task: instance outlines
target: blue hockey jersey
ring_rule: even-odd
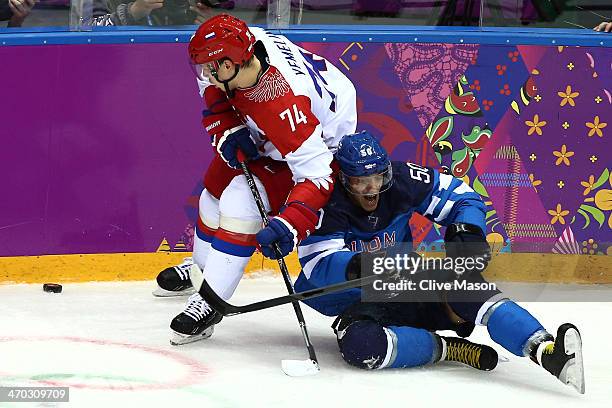
[[[345,189],[338,184],[328,203],[320,212],[320,219],[316,231],[301,242],[298,248],[298,255],[302,270],[295,284],[296,291],[303,291],[346,281],[345,270],[349,260],[361,251],[374,252],[393,246],[397,242],[412,243],[412,236],[409,221],[414,211],[443,226],[459,222],[475,224],[485,231],[486,208],[479,195],[462,181],[449,175],[441,174],[435,169],[422,167],[412,163],[393,161],[392,165],[394,182],[391,187],[380,195],[377,209],[370,214],[352,202]],[[361,289],[357,288],[315,298],[305,302],[319,312],[329,316],[338,315],[352,304],[360,300]]]

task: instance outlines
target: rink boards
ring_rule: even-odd
[[[153,280],[162,269],[179,263],[191,253],[135,253],[131,254],[102,254],[56,255],[24,257],[0,257],[0,283],[84,282],[91,281],[120,281]],[[514,253],[496,255],[484,275],[489,279],[495,281],[569,283],[612,283],[609,258],[604,256],[577,255],[537,254]],[[247,276],[257,276],[261,274],[280,273],[276,261],[265,258],[257,252],[251,259],[245,270]],[[296,254],[292,253],[286,259],[290,274],[295,278],[300,271],[300,267]]]
[[[487,273],[504,280],[567,282],[612,282],[610,262],[612,227],[611,124],[604,127],[612,109],[612,38],[584,30],[470,29],[315,27],[287,32],[287,36],[337,65],[355,84],[359,98],[359,127],[378,136],[393,158],[435,167],[445,166],[481,194],[487,205],[487,237],[501,252]],[[4,107],[0,112],[2,145],[0,167],[4,178],[0,216],[0,281],[18,282],[150,279],[162,268],[181,261],[191,248],[202,175],[213,153],[199,123],[201,104],[184,49],[191,31],[119,31],[106,29],[94,32],[3,33],[0,49],[1,72],[5,78],[24,78],[3,84]],[[421,251],[438,251],[443,234],[438,227],[415,217],[410,223]],[[247,270],[273,269],[275,264],[256,255]],[[293,255],[289,266],[294,274],[300,269]]]

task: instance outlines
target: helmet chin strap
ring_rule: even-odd
[[[218,75],[219,74],[215,74],[214,76],[217,81],[223,84],[226,93],[231,99],[234,95],[234,91],[229,88],[229,82],[236,78],[240,70],[240,65],[236,64],[235,65],[235,73],[228,79],[224,81],[219,80]]]

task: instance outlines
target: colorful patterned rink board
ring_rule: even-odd
[[[396,159],[442,168],[463,179],[482,196],[487,206],[487,236],[502,252],[594,255],[601,264],[612,251],[612,151],[609,147],[612,115],[612,54],[609,47],[584,46],[423,43],[425,42],[303,42],[302,46],[331,60],[355,82],[358,95],[359,128],[372,131]],[[0,114],[3,125],[0,170],[5,177],[0,225],[0,255],[3,265],[17,265],[21,256],[84,254],[152,254],[157,251],[175,253],[177,259],[191,249],[202,175],[211,157],[209,142],[200,125],[201,106],[193,76],[185,60],[185,34],[177,35],[175,43],[131,43],[97,44],[111,37],[93,33],[93,44],[29,45],[0,47],[1,72],[8,74],[39,66],[37,81],[11,81],[3,87],[7,103]],[[415,216],[410,223],[420,250],[440,250],[441,228]],[[80,272],[86,279],[96,279],[96,261]],[[58,264],[40,258],[39,267],[54,271]],[[4,270],[7,277],[18,273],[18,267]],[[150,267],[154,270],[165,263],[159,261]],[[156,272],[147,271],[140,279],[147,278]],[[83,33],[68,38],[82,38]]]

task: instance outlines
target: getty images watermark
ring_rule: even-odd
[[[492,282],[487,282],[481,279],[470,279],[471,274],[485,269],[487,265],[487,259],[483,257],[429,257],[404,254],[398,254],[392,257],[377,257],[373,259],[371,265],[372,273],[382,277],[373,282],[372,287],[374,291],[395,293],[403,291],[449,291],[454,290],[469,291],[496,290],[496,284]]]

